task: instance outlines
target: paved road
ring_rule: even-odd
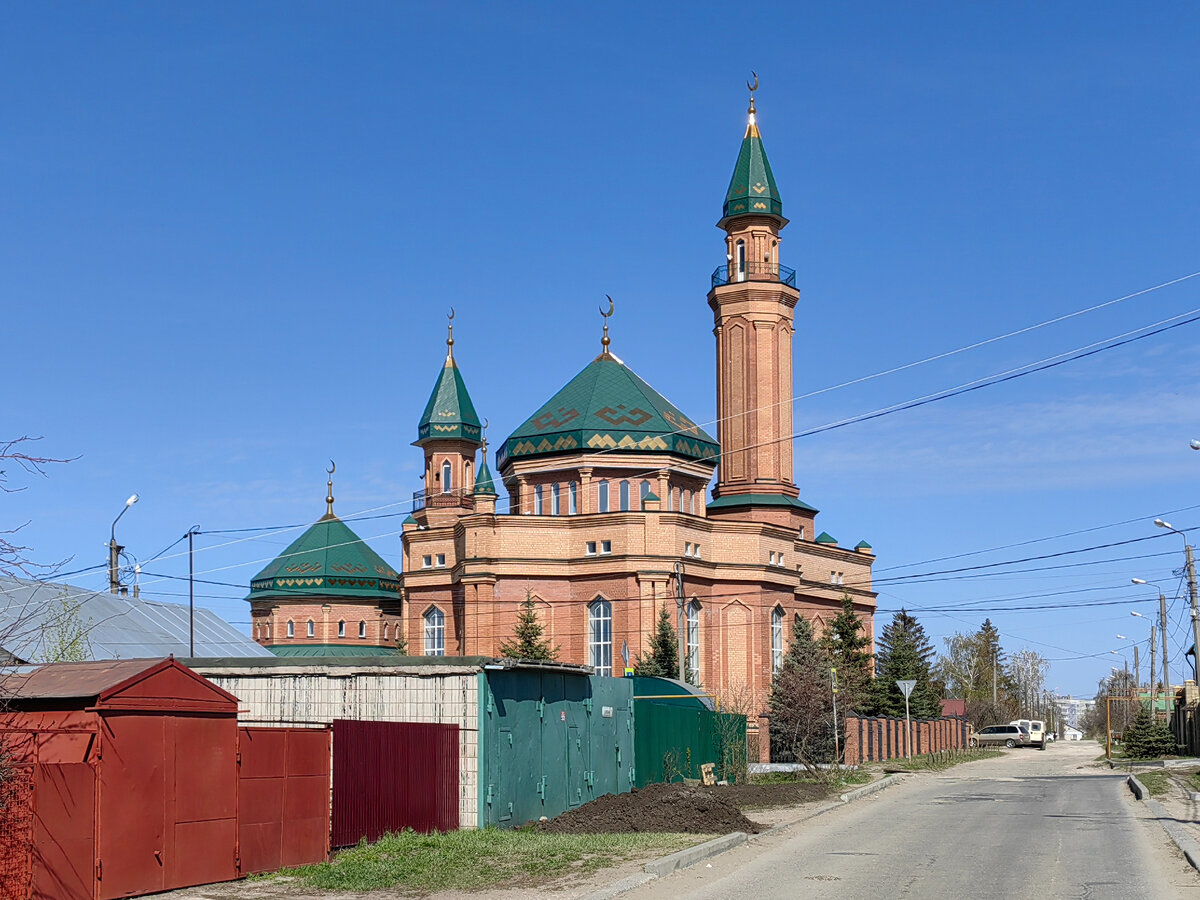
[[[1120,900],[1200,898],[1200,880],[1146,810],[1131,797],[1122,777],[1090,765],[1100,751],[1095,743],[1052,744],[1045,752],[1028,749],[1010,752],[1002,759],[961,765],[939,775],[911,776],[902,784],[712,860],[639,889],[629,898],[744,898],[807,897],[855,900],[862,898],[1116,898]]]

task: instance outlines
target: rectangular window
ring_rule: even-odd
[[[432,567],[432,555],[422,555],[422,568],[428,568]]]
[[[685,548],[684,555],[690,557],[692,556],[692,549],[693,545],[689,542],[685,542]]]
[[[606,481],[600,481],[598,485],[598,512],[603,513],[609,512],[609,483]]]
[[[772,611],[771,628],[772,673],[778,673],[782,665],[783,655],[783,611],[777,607]]]
[[[693,556],[698,559],[701,557],[701,548],[699,544],[695,544],[693,547]]]
[[[444,615],[440,610],[433,608],[424,617],[424,652],[426,656],[445,656],[445,626]]]
[[[830,577],[830,584],[837,584],[837,572],[831,570]]]
[[[576,515],[578,512],[578,482],[570,482],[568,486],[568,515]]]
[[[344,621],[339,621],[338,626],[338,637],[343,639],[346,635],[346,629]]]
[[[534,515],[543,515],[543,488],[540,484],[534,487]]]
[[[560,509],[560,485],[556,483],[551,486],[551,514],[556,516],[561,514]]]
[[[674,489],[668,489],[667,494],[667,508],[669,512],[674,510]]]
[[[630,483],[626,480],[622,480],[619,485],[619,507],[620,511],[628,511],[630,508]]]
[[[776,556],[774,550],[769,553],[769,560],[768,564],[772,566],[775,565],[776,560]]]
[[[802,542],[805,538],[805,527],[800,525],[799,532],[799,538]]]
[[[436,559],[436,563],[437,567],[445,567],[446,563],[446,557],[444,553],[438,553]]]
[[[586,544],[586,554],[590,556],[596,555],[597,549],[597,545],[595,541],[587,541]]]
[[[784,566],[784,556],[782,552],[776,554],[776,564],[780,566]]]
[[[306,633],[307,637],[311,638],[315,636],[315,628],[313,620],[308,620],[307,623]]]
[[[358,633],[359,639],[366,638],[367,634],[367,629],[365,621],[360,621],[359,628],[359,635]]]
[[[687,619],[686,626],[686,660],[688,680],[693,684],[699,684],[699,615],[700,611],[698,602],[693,600],[688,606],[686,615]]]
[[[612,550],[611,540],[601,540],[601,546],[600,550],[601,554],[611,554]]]

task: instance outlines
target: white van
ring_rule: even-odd
[[[1030,746],[1035,746],[1040,750],[1044,750],[1046,742],[1045,737],[1044,722],[1040,720],[1014,720],[1008,724],[1016,725],[1025,729],[1029,734],[1029,742]]]

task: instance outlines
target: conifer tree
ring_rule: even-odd
[[[816,766],[832,760],[834,751],[833,730],[833,704],[830,677],[830,660],[821,644],[814,639],[811,624],[799,615],[793,621],[792,639],[775,674],[769,699],[771,761],[799,761],[816,776],[824,775]]]
[[[848,710],[857,709],[858,705],[866,701],[871,679],[871,654],[869,649],[871,641],[864,632],[861,618],[854,612],[852,599],[848,593],[842,593],[842,610],[828,626],[821,640],[821,645],[832,666],[836,668],[841,706]]]
[[[1134,722],[1126,728],[1122,736],[1122,741],[1126,757],[1132,759],[1154,759],[1177,754],[1180,750],[1174,735],[1166,723],[1152,721],[1149,706],[1142,703]]]
[[[536,607],[531,592],[527,589],[525,601],[522,603],[514,633],[515,640],[500,643],[500,651],[506,657],[530,660],[555,660],[560,650],[558,646],[552,648],[548,640],[544,639],[544,626],[540,623]]]
[[[639,654],[634,664],[635,675],[652,676],[670,678],[678,678],[678,657],[677,634],[665,603],[660,609],[655,631],[650,639],[648,652]]]
[[[868,702],[864,709],[875,715],[904,716],[905,700],[896,682],[900,680],[915,680],[916,684],[909,700],[909,713],[916,718],[933,718],[941,715],[940,696],[931,683],[934,651],[922,625],[902,608],[883,630],[877,641],[875,676]]]

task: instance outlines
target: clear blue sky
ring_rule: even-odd
[[[745,123],[746,77],[758,70],[760,123],[789,219],[782,259],[798,271],[796,394],[800,395],[975,342],[1199,271],[1200,27],[1192,4],[1159,4],[1142,13],[1121,4],[750,4],[737,16],[728,4],[288,4],[4,4],[0,9],[0,270],[8,383],[0,433],[42,435],[42,452],[80,458],[4,499],[3,525],[30,521],[20,537],[43,562],[71,558],[67,571],[103,563],[110,523],[132,491],[143,498],[120,523],[119,539],[145,561],[197,523],[206,531],[311,522],[322,513],[326,459],[337,460],[338,513],[403,511],[419,485],[415,425],[444,354],[444,313],[456,307],[456,353],[476,405],[499,440],[596,355],[602,295],[614,295],[613,350],[698,422],[714,418],[714,352],[705,290],[724,249],[715,225]],[[1153,516],[1200,505],[1197,400],[1200,322],[1031,377],[796,442],[801,497],[824,511],[817,523],[849,546],[865,537],[878,550],[878,578],[1050,553],[1153,535]],[[880,609],[913,608],[935,639],[993,618],[1011,651],[1028,645],[1054,660],[1049,686],[1087,696],[1129,638],[1143,640],[1153,591],[1129,586],[1131,575],[1161,581],[1175,599],[1183,540],[1165,533],[1159,539],[1027,565],[1086,564],[1026,574],[880,584]],[[796,403],[797,429],[809,428],[1031,362],[1200,307],[1200,277],[1015,338]],[[196,567],[206,578],[243,585],[298,532],[255,538],[200,536]],[[1128,520],[1129,524],[955,562],[899,566]],[[398,516],[354,526],[386,558],[399,564]],[[201,602],[245,627],[244,589],[207,585]],[[1183,600],[1172,599],[1172,655],[1190,646]],[[146,595],[183,600],[186,582],[144,577]],[[146,569],[186,576],[178,547]],[[1167,516],[1180,529],[1200,525],[1198,507]],[[70,580],[101,588],[103,570]]]

